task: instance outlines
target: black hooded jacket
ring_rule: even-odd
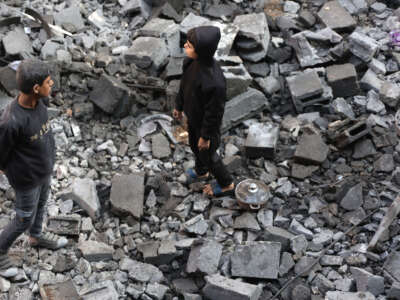
[[[195,27],[196,41],[194,47],[199,59],[194,60],[189,58],[185,58],[183,66],[183,76],[181,80],[179,92],[176,100],[176,104],[175,108],[179,111],[184,111],[190,126],[198,132],[200,136],[207,140],[219,133],[220,128],[223,116],[226,99],[226,80],[220,67],[213,57],[217,48],[220,38],[220,32],[219,28],[210,26]]]

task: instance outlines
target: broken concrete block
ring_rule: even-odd
[[[348,119],[343,121],[339,121],[329,124],[329,128],[328,133],[330,139],[334,141],[336,146],[340,148],[343,148],[358,140],[366,135],[370,134],[371,128],[369,124],[364,120],[357,121],[355,122]]]
[[[278,278],[281,244],[276,242],[250,242],[243,245],[237,245],[234,252],[231,257],[231,272],[232,276],[255,278],[274,279]]]
[[[113,211],[117,213],[124,214],[130,214],[136,218],[140,219],[143,213],[144,195],[144,174],[140,173],[135,173],[137,174],[123,175],[118,174],[113,177],[112,182],[110,200]]]
[[[371,90],[371,89],[377,92],[379,92],[384,81],[379,78],[375,72],[370,69],[367,69],[369,70],[365,73],[360,82],[360,87],[365,90]]]
[[[348,97],[353,96],[359,94],[359,87],[357,79],[357,73],[355,68],[353,64],[347,64],[330,66],[326,68],[328,84],[332,87],[334,97]]]
[[[240,229],[254,231],[260,231],[261,229],[256,219],[253,214],[249,212],[246,212],[240,215],[241,216],[236,217],[234,224],[234,228],[236,229]]]
[[[370,139],[364,139],[355,143],[354,148],[353,156],[351,156],[355,159],[360,159],[373,155],[375,155],[377,152],[374,145]]]
[[[199,214],[186,222],[185,224],[184,222],[184,228],[187,232],[199,235],[202,235],[206,233],[208,229],[208,224],[206,220],[204,218],[203,214]]]
[[[186,270],[189,273],[193,273],[198,272],[208,274],[213,274],[217,272],[219,263],[222,253],[223,246],[217,242],[212,240],[202,243],[204,244],[194,246],[191,250],[187,263]]]
[[[161,133],[152,136],[152,153],[154,158],[160,159],[168,157],[171,155],[171,152],[169,140]]]
[[[210,22],[208,19],[203,17],[199,16],[196,15],[191,12],[184,18],[180,24],[180,31],[184,34],[186,35],[189,30],[196,27],[203,26]]]
[[[131,46],[124,54],[125,61],[129,64],[133,63],[140,68],[146,69],[151,67],[154,71],[158,71],[164,66],[168,63],[169,51],[164,39],[153,37],[138,37],[133,41]]]
[[[377,172],[382,172],[391,173],[394,169],[395,166],[394,163],[393,155],[391,154],[383,154],[379,159],[374,162],[374,170]]]
[[[392,285],[390,289],[387,293],[387,296],[390,298],[396,299],[400,299],[400,283],[395,281]]]
[[[282,228],[273,226],[268,226],[264,228],[265,231],[263,232],[262,239],[264,241],[278,242],[281,244],[283,252],[284,251],[289,250],[290,243],[291,239],[295,237],[295,235]]]
[[[146,288],[145,293],[151,297],[151,299],[158,300],[163,300],[165,295],[169,288],[167,286],[157,283],[149,283]]]
[[[306,107],[316,105],[320,105],[329,104],[331,97],[331,89],[327,90],[324,87],[316,71],[315,70],[308,72],[304,72],[295,76],[291,76],[286,78],[292,98],[293,103],[295,107],[298,112],[302,112]]]
[[[18,90],[16,79],[16,71],[10,67],[9,66],[5,66],[5,67],[0,68],[0,87],[2,86],[8,93],[12,94],[14,90],[15,91]]]
[[[62,199],[71,199],[87,212],[92,219],[95,220],[100,216],[100,209],[101,209],[95,183],[93,180],[86,178],[82,179],[76,178],[69,189],[62,194]]]
[[[41,53],[40,55],[41,59],[46,60],[50,60],[55,59],[57,54],[57,50],[61,48],[62,46],[61,44],[54,42],[50,40],[47,40],[41,49]]]
[[[319,168],[319,166],[314,166],[310,165],[308,166],[295,163],[293,163],[291,172],[291,176],[295,178],[302,179],[304,179],[312,175],[312,173],[318,170]]]
[[[247,71],[243,64],[236,66],[225,66],[221,67],[223,72],[226,79],[227,89],[227,99],[229,100],[238,95],[246,92],[249,86],[252,81],[252,77],[250,75]]]
[[[277,92],[281,89],[281,85],[278,79],[277,79],[273,76],[269,76],[265,78],[257,78],[255,79],[256,83],[260,86],[261,90],[268,96],[272,95]]]
[[[140,13],[142,17],[146,19],[150,17],[151,16],[152,8],[151,4],[150,4],[144,0],[130,0],[125,3],[121,10],[121,14],[124,15],[128,15]]]
[[[13,56],[26,54],[33,53],[33,50],[31,42],[29,38],[25,33],[23,29],[19,27],[17,27],[13,30],[8,32],[2,40],[4,48],[6,55]]]
[[[119,296],[117,291],[116,290],[112,281],[111,280],[107,280],[107,281],[91,284],[88,288],[80,290],[80,295],[82,299],[83,300],[97,300],[101,299],[114,300],[118,300]]]
[[[164,278],[163,273],[156,267],[150,264],[143,263],[133,260],[129,258],[125,257],[120,262],[120,270],[129,272],[129,278],[141,282],[145,283],[149,282],[150,283],[161,282]]]
[[[235,97],[226,103],[225,107],[225,111],[222,122],[221,131],[225,132],[234,126],[238,124],[243,120],[247,119],[261,111],[269,107],[269,102],[262,92],[252,88],[249,88],[248,91]]]
[[[351,52],[365,62],[370,62],[379,49],[379,45],[378,42],[366,35],[358,32],[353,32],[349,37],[349,48]]]
[[[352,274],[356,281],[357,287],[357,291],[362,292],[369,292],[374,295],[377,296],[383,293],[384,293],[384,289],[385,287],[384,283],[384,279],[382,276],[378,276],[370,273],[365,270],[358,268],[354,267],[350,267],[350,270]]]
[[[356,22],[350,14],[336,1],[331,1],[326,3],[325,3],[318,13],[318,17],[325,25],[333,30],[340,32],[343,31],[352,31],[356,26]]]
[[[75,286],[72,280],[68,280],[68,281],[58,283],[50,284],[43,284],[40,288],[40,294],[43,300],[51,300],[53,299],[62,300],[79,299],[79,295]]]
[[[104,73],[96,83],[92,92],[90,93],[89,98],[93,103],[105,112],[113,115],[116,117],[124,117],[130,112],[133,98],[130,89],[118,79],[107,75]]]
[[[325,299],[328,300],[376,300],[375,296],[368,292],[359,292],[355,293],[351,292],[331,291],[327,291]]]
[[[74,235],[79,236],[81,225],[81,217],[79,216],[54,216],[48,218],[47,230],[48,230],[56,234],[63,235]]]
[[[355,114],[353,110],[351,105],[343,98],[337,98],[332,102],[332,106],[335,112],[339,115],[346,118],[353,119],[351,120],[355,119]]]
[[[316,134],[308,135],[310,134],[304,134],[300,139],[296,148],[295,152],[294,157],[298,162],[306,164],[322,164],[327,157],[329,151],[329,147],[324,142],[320,136]]]
[[[387,105],[391,107],[396,108],[398,105],[400,98],[400,87],[398,84],[387,81],[383,81],[379,92],[380,96],[380,99]]]
[[[349,190],[343,198],[340,203],[341,207],[342,207],[347,210],[357,210],[363,203],[362,184],[360,183],[349,189]]]
[[[87,260],[91,262],[99,261],[112,260],[114,251],[114,248],[104,243],[89,240],[87,241],[82,241],[78,244],[78,248],[82,253],[83,257]]]
[[[373,70],[376,74],[380,74],[385,75],[386,73],[386,67],[385,63],[382,62],[374,58],[373,58],[369,64],[368,65],[369,68]]]
[[[218,274],[213,275],[205,277],[207,283],[203,290],[204,295],[209,299],[228,300],[258,300],[260,297],[262,292],[262,288],[256,285],[245,283],[237,280],[233,280],[222,276]]]
[[[177,56],[181,53],[180,42],[180,31],[179,26],[174,21],[158,18],[152,18],[147,24],[140,29],[141,36],[147,36],[159,38],[164,39],[166,45],[168,49],[171,56]]]
[[[81,15],[79,7],[75,5],[73,5],[68,8],[64,9],[59,12],[54,14],[54,21],[56,25],[66,28],[71,32],[73,33],[82,29],[85,27],[83,19]]]
[[[261,13],[257,14],[248,14],[244,15],[236,16],[233,23],[234,25],[238,26],[239,30],[236,41],[236,45],[238,48],[239,55],[244,59],[254,62],[258,62],[266,56],[270,39],[270,34],[266,17],[265,13]]]
[[[274,157],[278,139],[279,139],[279,127],[274,124],[270,123],[265,124],[257,123],[250,126],[246,140],[245,145],[245,150],[246,156],[253,159],[256,158],[263,157],[267,159],[273,159]]]

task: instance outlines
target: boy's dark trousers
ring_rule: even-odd
[[[210,145],[209,149],[200,151],[198,148],[198,141],[201,136],[199,131],[189,125],[188,127],[189,137],[189,142],[191,149],[195,156],[195,168],[196,174],[200,176],[206,174],[209,170],[216,179],[218,183],[221,187],[225,187],[229,185],[233,182],[232,176],[230,174],[227,170],[220,157],[216,152],[219,147],[220,143],[220,133],[215,133],[210,139]]]
[[[50,176],[44,183],[34,188],[24,191],[15,189],[16,198],[15,203],[15,208],[16,214],[9,224],[5,227],[0,235],[0,252],[7,252],[15,240],[24,232],[29,229],[29,235],[33,237],[41,236],[40,235],[42,231],[42,226],[46,205],[50,190]]]

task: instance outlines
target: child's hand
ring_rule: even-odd
[[[173,111],[173,117],[178,120],[181,120],[183,116],[183,112],[181,111],[179,111],[175,109]]]
[[[198,149],[201,151],[209,149],[210,145],[210,140],[206,140],[201,137],[200,138],[198,142]]]

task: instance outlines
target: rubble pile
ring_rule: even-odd
[[[400,210],[400,166],[399,122],[400,79],[400,1],[352,0],[256,0],[172,1],[154,0],[45,0],[37,1],[3,0],[0,4],[0,111],[17,95],[15,79],[16,61],[35,56],[49,63],[55,83],[49,109],[57,147],[57,157],[46,223],[48,230],[69,237],[68,248],[55,251],[28,248],[25,235],[13,245],[10,254],[19,266],[19,274],[12,278],[0,278],[0,299],[68,299],[213,300],[310,299],[315,300],[400,299],[400,225],[396,217]],[[222,36],[216,55],[227,79],[228,99],[222,124],[223,142],[220,152],[237,182],[249,178],[257,179],[268,185],[272,196],[260,210],[243,210],[234,198],[208,199],[198,183],[187,186],[184,170],[194,165],[193,155],[185,141],[185,132],[176,135],[177,126],[170,116],[178,90],[184,56],[182,48],[187,30],[202,25],[219,26]],[[13,192],[4,175],[0,175],[0,230],[8,223],[13,212]]]

